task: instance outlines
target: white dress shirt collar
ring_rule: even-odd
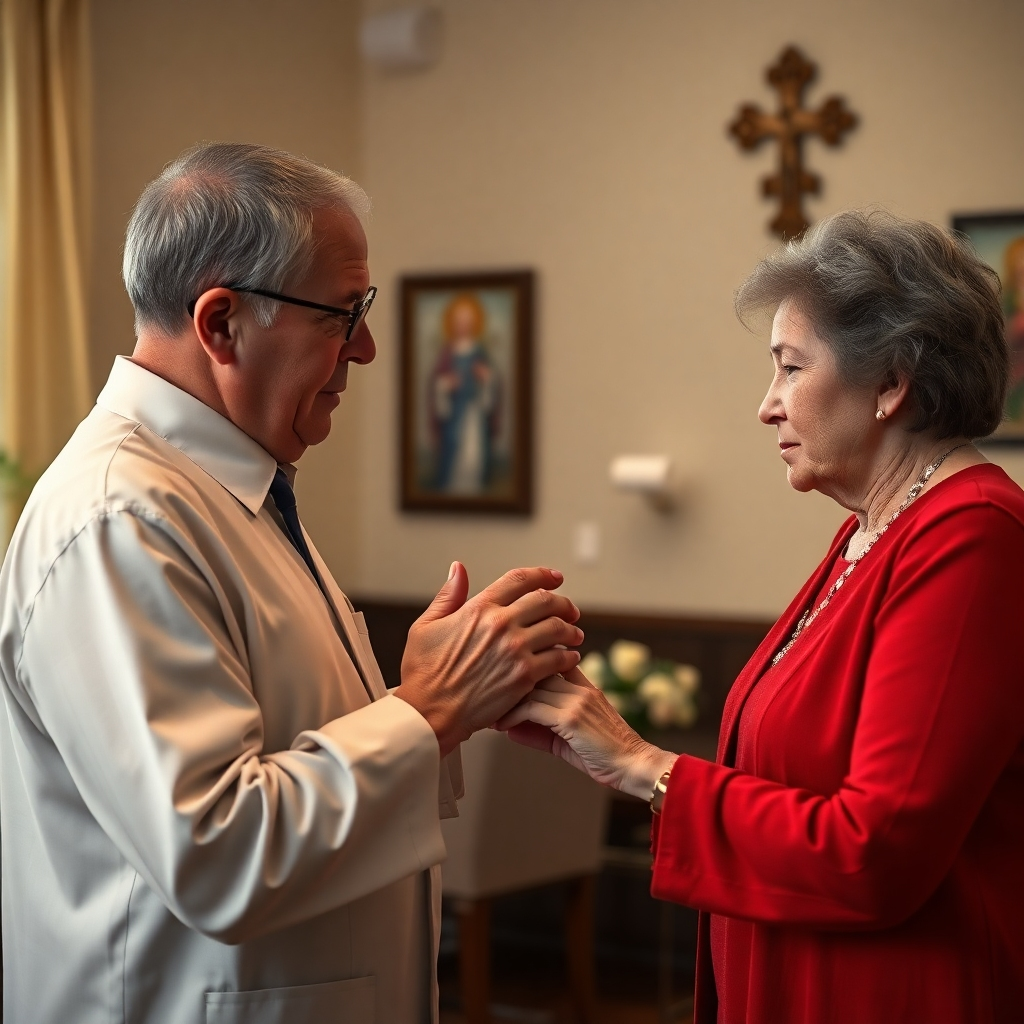
[[[190,394],[123,356],[117,356],[107,382],[97,399],[97,404],[111,412],[142,424],[179,450],[226,489],[255,516],[263,504],[278,466],[273,456],[232,422]]]

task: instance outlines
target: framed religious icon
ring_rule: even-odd
[[[478,513],[529,514],[532,510],[532,369],[534,275],[528,271],[411,276],[401,279],[401,505],[402,509]]]
[[[1024,445],[1024,211],[957,215],[953,217],[953,228],[969,238],[978,253],[999,275],[1002,288],[1002,300],[1006,323],[1006,338],[1010,353],[1010,381],[1004,412],[1003,422],[993,435],[986,439],[986,443]]]

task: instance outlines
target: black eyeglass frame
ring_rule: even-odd
[[[234,285],[226,285],[222,287],[239,292],[257,295],[277,301],[313,309],[336,316],[345,316],[349,321],[344,340],[349,341],[358,325],[368,312],[379,289],[371,285],[362,299],[350,310],[289,296],[264,289],[242,287]],[[188,315],[193,317],[197,300],[192,300],[188,307]]]

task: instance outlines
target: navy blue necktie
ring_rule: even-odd
[[[283,519],[289,539],[299,553],[310,570],[320,589],[324,591],[323,583],[314,563],[303,533],[297,511],[296,499],[291,485],[284,471],[279,468],[276,472],[270,487],[270,494]]]
[[[297,511],[296,500],[293,489],[284,471],[279,468],[270,486],[270,494],[281,515],[285,525],[288,538],[299,553],[310,570],[318,586],[330,605],[330,599],[314,563],[303,533]],[[356,658],[344,628],[341,628],[339,636],[359,677],[367,691],[373,696],[373,690],[367,685],[361,666]]]

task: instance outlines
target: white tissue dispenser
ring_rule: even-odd
[[[672,460],[670,456],[661,454],[649,455],[621,455],[614,458],[611,463],[609,473],[611,482],[617,490],[642,494],[660,511],[669,511],[675,506],[672,482]]]

